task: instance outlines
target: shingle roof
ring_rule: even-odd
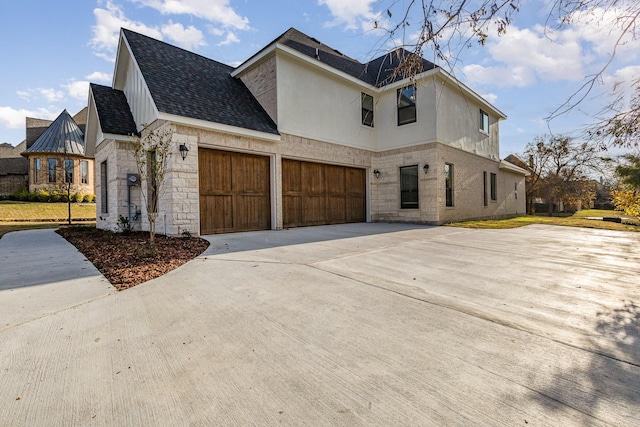
[[[124,34],[143,75],[156,106],[160,112],[219,123],[272,134],[278,134],[276,125],[242,82],[230,75],[233,68],[191,52],[131,31],[123,29]]]
[[[138,133],[126,98],[124,92],[110,87],[91,83],[90,90],[93,95],[100,124],[103,133],[119,135],[130,135]]]
[[[28,159],[21,157],[17,158],[0,158],[0,175],[28,175]]]
[[[66,110],[65,109],[24,153],[64,153],[84,156],[85,151],[84,138],[84,134]]]
[[[406,50],[400,48],[372,60],[367,63],[361,63],[322,43],[316,39],[305,34],[292,27],[274,41],[285,45],[303,54],[316,59],[321,62],[369,84],[380,87],[403,79],[402,75],[395,73],[401,59],[416,55]],[[423,71],[433,69],[435,65],[421,57]]]

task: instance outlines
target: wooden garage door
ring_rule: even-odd
[[[270,196],[270,165],[268,157],[208,149],[198,149],[199,163],[200,219],[201,233],[206,234],[270,229],[271,221]]]
[[[361,169],[293,160],[282,159],[283,211],[283,227],[290,227],[357,222],[362,222],[366,220],[366,210],[365,195],[366,191],[365,170]]]

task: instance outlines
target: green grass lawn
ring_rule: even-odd
[[[447,224],[447,226],[472,228],[495,229],[514,228],[534,224],[543,224],[567,226],[626,231],[640,231],[640,227],[636,225],[621,224],[617,223],[585,219],[588,217],[626,217],[622,212],[606,210],[595,210],[584,210],[570,216],[554,216],[550,217],[545,214],[530,216],[531,215],[513,218],[493,220],[484,220],[460,222]],[[638,220],[636,217],[633,222],[638,225]]]
[[[33,229],[52,228],[58,228],[64,225],[68,217],[68,207],[67,203],[40,203],[22,202],[0,201],[0,237],[9,232],[14,231]],[[76,224],[95,225],[96,211],[96,205],[93,203],[71,203],[72,217],[72,223]]]
[[[68,207],[67,203],[42,203],[22,202],[2,201],[0,204],[0,221],[63,221],[67,219],[68,215]],[[71,203],[71,209],[72,219],[86,219],[95,220],[96,216],[96,207],[95,203]]]

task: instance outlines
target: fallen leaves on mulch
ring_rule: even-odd
[[[111,284],[119,290],[123,290],[163,275],[196,257],[205,251],[209,245],[207,241],[197,237],[185,238],[156,235],[154,247],[149,245],[149,232],[115,233],[90,227],[76,227],[62,228],[56,231],[73,245],[108,279]]]

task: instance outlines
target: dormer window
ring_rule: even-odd
[[[397,110],[398,126],[416,122],[416,89],[415,85],[411,85],[397,90]]]
[[[374,101],[372,96],[361,92],[361,102],[362,120],[362,124],[370,127],[374,127]]]
[[[479,130],[484,133],[488,134],[489,132],[489,117],[487,113],[481,109],[480,110],[480,119]]]

